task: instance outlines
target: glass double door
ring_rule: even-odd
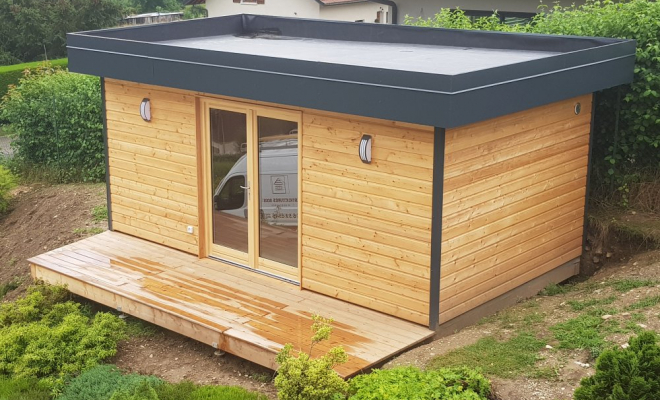
[[[299,185],[298,132],[301,117],[299,112],[244,105],[237,103],[213,100],[203,101],[206,148],[206,202],[208,255],[293,281],[299,281],[298,266],[299,247],[298,206]]]

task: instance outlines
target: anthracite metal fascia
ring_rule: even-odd
[[[117,79],[239,98],[369,117],[451,128],[500,116],[630,82],[633,74],[634,57],[625,57],[475,88],[454,93],[331,79],[184,61],[173,59],[69,47],[69,67],[70,71]]]
[[[333,21],[320,21],[248,15],[226,17],[79,33],[68,35],[69,67],[71,71],[117,79],[265,102],[449,128],[484,120],[631,82],[633,77],[635,42],[627,40],[463,31],[376,24],[355,24]],[[338,63],[326,63],[189,48],[164,44],[159,41],[218,35],[243,34],[263,30],[274,30],[285,36],[370,42],[427,44],[522,50],[542,50],[559,53],[545,58],[451,76],[410,71],[363,67]]]

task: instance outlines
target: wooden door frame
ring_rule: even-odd
[[[208,167],[212,161],[210,156],[211,150],[209,110],[212,108],[242,113],[246,114],[247,144],[248,149],[247,164],[247,179],[249,187],[259,189],[260,185],[258,167],[259,152],[258,145],[258,125],[257,120],[259,116],[294,121],[298,124],[298,224],[297,257],[298,263],[297,272],[292,273],[288,271],[293,267],[259,257],[259,218],[250,218],[248,222],[248,252],[244,253],[233,249],[223,248],[219,255],[224,259],[238,266],[245,267],[253,271],[294,283],[300,286],[302,279],[302,209],[301,205],[302,183],[302,111],[265,106],[257,104],[207,97],[197,97],[197,132],[198,178],[199,258],[212,258],[217,247],[213,244],[212,231],[211,177],[208,171]],[[253,190],[248,191],[248,215],[260,216],[260,204],[258,191],[254,200],[250,200]]]

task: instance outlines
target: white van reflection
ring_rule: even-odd
[[[260,195],[260,207],[261,221],[270,225],[283,226],[298,226],[298,152],[297,139],[285,139],[261,143],[259,153],[260,192],[253,195]],[[244,218],[248,216],[246,183],[247,169],[247,155],[243,155],[233,166],[224,178],[215,189],[213,199],[214,209],[232,215]]]

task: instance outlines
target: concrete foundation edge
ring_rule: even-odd
[[[475,324],[484,317],[494,314],[498,311],[515,304],[524,299],[529,298],[537,294],[550,283],[558,283],[578,274],[580,267],[580,258],[576,258],[500,296],[438,326],[435,337],[436,339],[442,337],[450,335],[468,326]]]

